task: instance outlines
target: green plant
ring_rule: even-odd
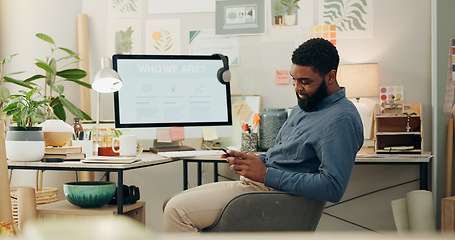
[[[275,2],[273,6],[273,11],[276,16],[281,16],[283,15],[285,11],[285,7],[280,0],[279,0]]]
[[[78,118],[91,120],[90,116],[77,107],[67,99],[65,98],[64,91],[64,86],[60,83],[67,82],[72,82],[91,89],[91,85],[80,80],[88,74],[84,71],[76,68],[67,68],[69,65],[74,64],[80,61],[78,54],[69,49],[57,46],[52,38],[47,35],[39,32],[36,37],[50,44],[51,50],[51,54],[45,60],[35,59],[35,65],[42,70],[44,70],[44,74],[37,74],[22,81],[4,75],[2,78],[4,82],[9,82],[26,88],[33,89],[39,86],[34,82],[39,79],[44,79],[45,81],[43,92],[44,99],[47,99],[47,105],[43,107],[47,118],[51,118],[53,113],[58,118],[64,121],[66,120],[66,114],[65,109]],[[54,55],[59,55],[57,54],[63,55],[58,58]]]
[[[45,119],[45,114],[43,111],[44,107],[51,101],[48,99],[44,99],[40,93],[41,89],[39,88],[34,88],[29,91],[19,90],[20,94],[14,94],[9,97],[9,100],[3,110],[8,116],[12,116],[12,121],[17,123],[17,126],[25,128],[34,126],[35,124],[43,122]]]
[[[288,15],[293,14],[294,10],[296,9],[300,9],[299,5],[298,7],[298,2],[301,0],[281,0],[282,5],[284,5],[286,9],[286,12]]]
[[[0,61],[0,111],[4,110],[3,109],[3,104],[8,101],[9,96],[10,98],[10,93],[9,89],[2,85],[2,83],[4,79],[3,73],[5,64],[11,62],[13,57],[17,55],[18,54],[12,54],[14,55],[10,55],[2,59],[2,61]],[[6,77],[10,75],[17,74],[19,73],[11,73],[7,75],[4,76]]]

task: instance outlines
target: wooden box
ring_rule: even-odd
[[[389,113],[385,114],[379,112],[379,104],[375,108],[374,123],[375,153],[415,153],[422,154],[424,151],[423,147],[422,110],[421,103],[405,103],[404,106],[403,113]]]
[[[38,218],[61,218],[65,217],[80,218],[98,216],[117,215],[117,205],[105,205],[101,207],[97,208],[81,208],[70,203],[66,200],[56,202],[37,206],[37,212]],[[140,201],[133,204],[125,205],[124,204],[123,209],[124,215],[132,218],[145,225],[145,202]]]
[[[453,197],[443,198],[441,201],[441,231],[451,232],[455,232],[455,196],[451,196]]]

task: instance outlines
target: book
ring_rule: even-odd
[[[62,159],[65,161],[77,161],[85,158],[85,154],[83,153],[68,153],[66,154],[45,154],[43,158],[46,162],[46,159]]]
[[[82,153],[82,147],[80,146],[69,146],[57,147],[47,146],[49,147],[45,147],[45,154],[60,154],[77,153]]]

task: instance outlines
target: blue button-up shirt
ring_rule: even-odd
[[[276,139],[275,145],[264,154],[259,156],[268,168],[266,174],[264,184],[268,187],[293,194],[334,202],[340,201],[345,191],[355,162],[355,158],[364,141],[362,121],[356,107],[345,96],[345,89],[341,87],[341,90],[325,98],[312,110],[307,112],[302,110],[297,106],[293,108],[289,117],[282,127]]]

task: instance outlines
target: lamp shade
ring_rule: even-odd
[[[123,85],[123,84],[117,72],[113,70],[111,63],[111,60],[108,58],[102,58],[101,61],[101,68],[97,73],[94,78],[94,80],[92,84],[92,88],[96,91],[102,93],[110,93],[115,92],[121,89]]]
[[[375,97],[379,95],[379,83],[378,64],[374,63],[370,64],[359,64],[339,65],[337,73],[337,80],[340,86],[346,87],[346,94],[347,98]]]

